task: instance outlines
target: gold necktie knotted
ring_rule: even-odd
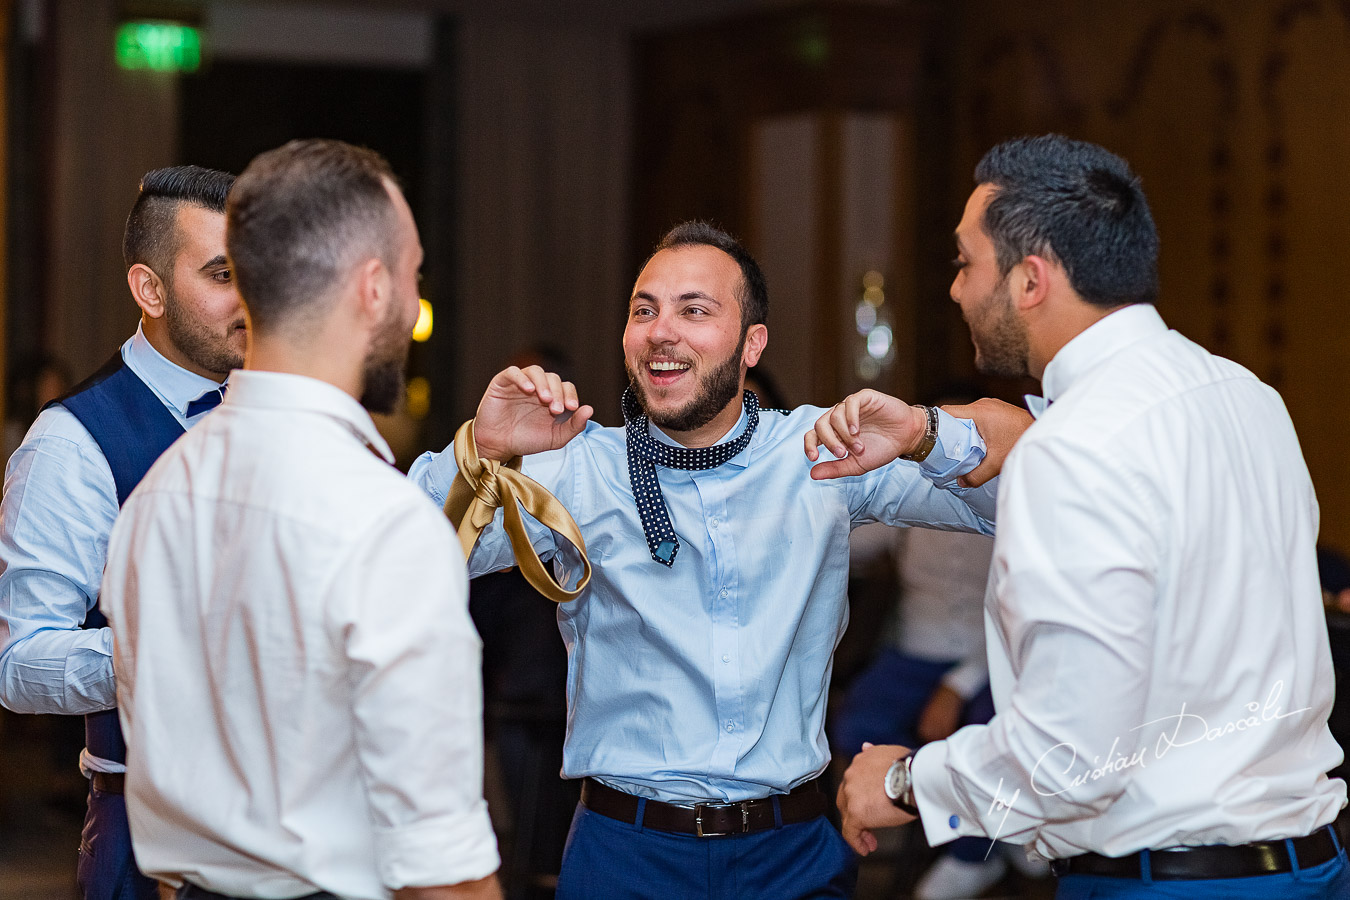
[[[478,455],[474,438],[474,422],[471,418],[457,431],[453,445],[458,471],[443,509],[456,530],[467,559],[483,529],[491,522],[498,507],[503,508],[503,524],[522,574],[535,589],[555,603],[569,602],[579,596],[591,578],[591,568],[579,528],[564,506],[546,489],[520,472],[521,461],[518,456],[505,463],[481,459]],[[570,542],[580,553],[584,566],[583,573],[574,590],[563,589],[540,559],[526,532],[521,512],[521,506],[534,518]]]

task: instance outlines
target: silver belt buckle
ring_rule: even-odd
[[[738,804],[699,804],[695,806],[696,817],[695,821],[696,829],[696,836],[700,838],[726,836],[749,833],[749,816],[748,805],[745,801]],[[739,806],[742,814],[742,826],[740,831],[716,832],[706,832],[703,828],[703,809],[708,808],[727,808],[733,806]]]

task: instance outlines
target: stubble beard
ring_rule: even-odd
[[[390,317],[369,350],[363,368],[363,386],[360,403],[368,412],[387,415],[394,413],[406,389],[406,368],[409,349],[409,331],[392,311]]]
[[[203,370],[223,376],[244,365],[243,351],[232,346],[238,323],[231,322],[224,335],[214,334],[208,326],[194,319],[180,302],[171,285],[166,284],[164,311],[166,329],[171,343],[188,359]]]
[[[654,409],[632,365],[626,361],[625,366],[633,392],[640,407],[652,423],[667,431],[682,432],[693,431],[708,424],[740,395],[740,364],[745,344],[744,334],[739,345],[728,357],[700,378],[696,395],[680,409],[663,411]]]
[[[995,376],[1019,378],[1029,375],[1028,356],[1028,339],[1025,327],[1014,313],[1008,281],[1006,275],[985,300],[976,321],[967,321],[976,350],[975,367],[981,373]]]

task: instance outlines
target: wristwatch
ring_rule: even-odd
[[[927,419],[927,428],[920,444],[912,453],[900,455],[900,459],[916,462],[923,462],[929,456],[936,445],[938,437],[938,423],[937,408],[930,406],[916,406],[916,408],[923,410]]]
[[[911,765],[913,756],[912,752],[908,752],[894,761],[887,771],[884,782],[884,789],[887,796],[895,806],[907,814],[917,817],[918,811],[914,801]]]

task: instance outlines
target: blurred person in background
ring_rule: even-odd
[[[985,648],[984,601],[994,543],[993,536],[918,528],[900,529],[872,523],[855,529],[850,537],[850,565],[856,572],[874,568],[877,562],[889,563],[895,575],[896,593],[883,621],[881,644],[871,662],[851,682],[828,727],[837,757],[848,760],[863,749],[864,743],[914,746],[948,737],[963,725],[986,723],[994,713]],[[913,889],[917,900],[957,900],[976,896],[1002,879],[1010,861],[1022,873],[1036,878],[1050,874],[1044,864],[1030,861],[1020,846],[996,845],[981,837],[963,837],[952,843]],[[937,404],[944,407],[975,402],[979,391],[963,383],[939,392]]]
[[[13,365],[7,374],[4,434],[4,457],[6,462],[20,446],[28,430],[46,405],[66,393],[72,384],[69,367],[55,355],[40,351],[26,356]]]
[[[88,808],[79,850],[77,879],[85,900],[151,900],[158,894],[155,882],[141,874],[134,859],[123,798],[126,749],[117,720],[112,634],[97,606],[110,532],[123,502],[160,454],[220,401],[223,381],[244,358],[245,316],[226,256],[224,210],[233,175],[191,165],[147,172],[127,220],[123,246],[128,286],[142,316],[136,332],[98,372],[42,411],[8,464],[0,510],[0,703],[17,713],[85,714],[86,736],[78,766],[90,781]]]

